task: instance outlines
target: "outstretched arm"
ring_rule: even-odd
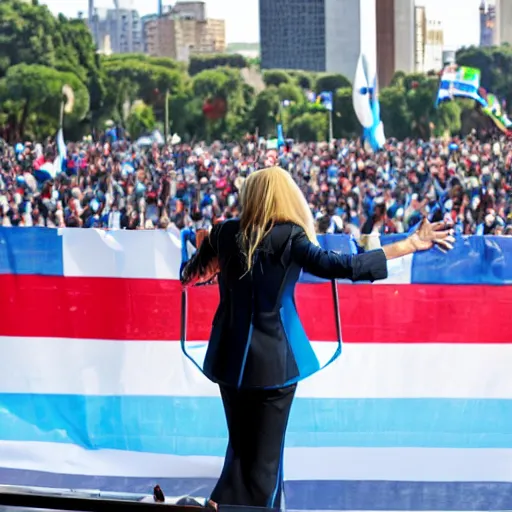
[[[444,223],[431,224],[425,219],[419,229],[412,235],[405,240],[388,245],[383,248],[356,255],[342,255],[321,249],[310,242],[304,231],[300,231],[294,237],[292,247],[292,254],[297,263],[307,272],[321,278],[330,279],[349,279],[353,281],[373,281],[387,278],[388,273],[387,268],[387,260],[398,258],[418,251],[429,250],[435,243],[447,250],[451,250],[453,241],[452,230],[446,230]]]
[[[382,250],[369,251],[358,255],[340,254],[330,251],[326,251],[310,242],[304,231],[300,230],[294,237],[292,243],[292,256],[296,263],[302,267],[304,271],[321,278],[328,279],[349,279],[353,281],[373,281],[387,278],[387,269],[386,256]]]

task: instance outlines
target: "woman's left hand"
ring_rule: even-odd
[[[453,229],[449,228],[444,222],[430,223],[428,219],[424,218],[418,230],[409,237],[409,239],[416,251],[423,251],[431,249],[436,244],[444,250],[451,250],[455,241]]]
[[[206,269],[205,269],[203,273],[199,273],[197,269],[193,268],[193,265],[187,265],[183,270],[181,278],[181,282],[182,286],[187,287],[195,286],[195,285],[208,283],[214,280],[219,271],[217,266],[212,266]]]

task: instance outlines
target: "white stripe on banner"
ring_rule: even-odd
[[[375,281],[375,284],[411,284],[412,267],[413,259],[413,254],[392,260],[387,261],[388,278],[384,280]]]
[[[0,337],[0,393],[74,394],[79,395],[126,395],[211,397],[218,396],[217,387],[206,379],[183,354],[178,342],[154,342],[12,337]],[[299,385],[298,396],[308,398],[426,398],[510,399],[512,395],[512,379],[509,372],[512,367],[512,344],[429,344],[344,344],[342,355],[338,361]],[[315,350],[332,350],[331,343],[317,342]],[[65,354],[65,363],[54,355]]]
[[[300,480],[348,480],[446,482],[504,482],[512,480],[511,449],[477,449],[373,448],[288,448],[285,452],[285,472],[287,481]],[[1,467],[5,468],[49,472],[59,474],[105,476],[175,478],[218,478],[223,462],[223,457],[175,456],[112,450],[89,451],[73,445],[54,443],[48,443],[0,441]]]
[[[80,231],[62,228],[59,232],[62,237],[63,248],[63,272],[66,277],[102,277],[164,279],[178,279],[181,260],[181,239],[172,231],[107,231],[95,229]],[[375,282],[381,284],[411,284],[412,255],[388,261],[388,279]]]
[[[159,231],[107,231],[94,229],[79,231],[68,229],[60,229],[63,243],[63,257],[64,275],[70,277],[144,278],[151,279],[179,279],[179,272],[181,260],[181,241],[173,232]]]

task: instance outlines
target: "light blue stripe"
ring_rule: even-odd
[[[18,274],[63,276],[63,255],[62,238],[57,229],[37,228],[0,227],[0,274]]]
[[[89,449],[115,449],[168,454],[224,456],[226,447],[226,428],[220,399],[183,397],[113,397],[57,395],[0,394],[0,440],[73,443]],[[512,400],[416,399],[317,399],[297,398],[294,403],[286,441],[287,447],[402,447],[455,448],[512,448]]]

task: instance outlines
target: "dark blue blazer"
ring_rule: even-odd
[[[219,282],[220,302],[213,321],[211,334],[204,359],[199,365],[205,375],[212,381],[226,385],[247,388],[273,388],[291,385],[316,372],[324,366],[309,342],[299,319],[294,300],[294,290],[302,270],[320,278],[371,281],[387,278],[387,263],[383,250],[378,250],[356,255],[342,255],[324,250],[310,242],[302,228],[290,223],[277,224],[261,244],[255,255],[252,271],[246,272],[245,259],[239,245],[239,220],[229,220],[214,227],[188,265],[190,272],[195,273],[207,267],[209,262],[217,257],[220,267]]]

